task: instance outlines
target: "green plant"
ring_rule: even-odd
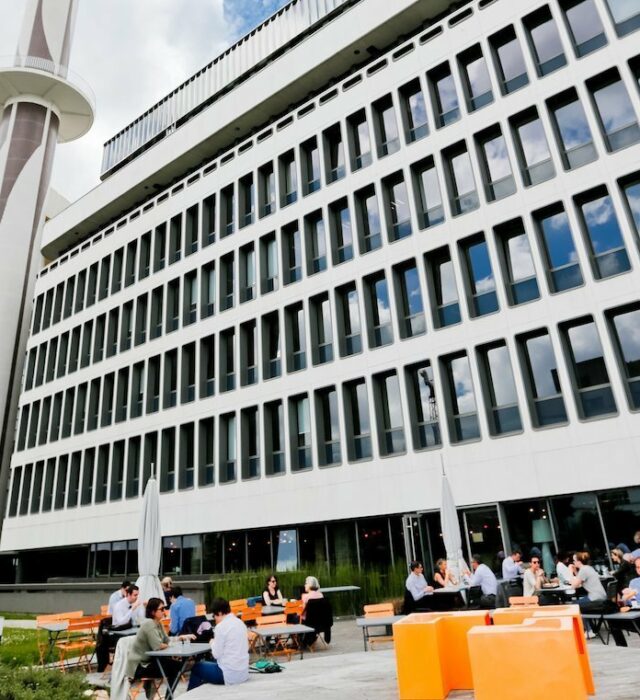
[[[322,587],[353,585],[361,588],[353,597],[350,593],[332,594],[331,599],[334,615],[352,615],[354,602],[357,614],[362,613],[362,605],[382,602],[395,599],[403,594],[406,575],[406,564],[402,561],[397,561],[394,565],[385,567],[368,567],[360,568],[354,564],[339,564],[332,567],[313,565],[304,566],[297,570],[277,573],[280,588],[285,597],[293,597],[294,590],[302,586],[307,575],[317,576]],[[267,569],[261,569],[251,572],[230,573],[211,582],[210,593],[212,597],[221,597],[231,600],[261,595],[268,575],[273,572]]]
[[[66,674],[59,671],[46,670],[31,668],[16,668],[0,664],[0,700],[78,700],[83,697],[85,692],[89,687],[85,682],[83,676],[78,674]]]
[[[0,664],[5,664],[11,666],[22,666],[36,664],[39,662],[39,657],[36,640],[37,634],[36,630],[5,628],[3,636],[2,644],[0,644]]]

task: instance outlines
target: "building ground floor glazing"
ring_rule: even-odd
[[[293,524],[240,531],[163,536],[162,572],[176,577],[231,573],[264,569],[279,571],[299,569],[321,576],[323,570],[344,565],[383,569],[415,558],[423,560],[430,575],[435,561],[445,555],[438,511],[396,514],[297,525]],[[533,546],[553,554],[563,550],[588,550],[596,565],[611,566],[609,550],[622,542],[633,549],[633,535],[640,527],[640,485],[602,491],[577,493],[464,507],[458,509],[465,558],[478,553],[498,574],[504,553],[518,545],[527,559]],[[138,576],[137,539],[26,551],[0,555],[1,583],[42,582],[54,577],[94,578]]]

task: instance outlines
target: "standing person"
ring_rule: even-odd
[[[502,579],[509,580],[517,579],[523,575],[523,570],[521,562],[522,558],[522,551],[518,548],[513,548],[510,555],[503,560],[502,565]]]
[[[473,554],[471,564],[473,569],[473,573],[470,577],[470,586],[480,586],[481,592],[480,605],[482,609],[491,609],[496,607],[497,580],[494,574],[488,566],[483,563],[479,555]]]
[[[306,605],[309,599],[323,598],[324,597],[320,590],[319,582],[317,578],[312,576],[307,576],[304,585],[305,591],[301,596],[303,607],[301,618],[302,622],[305,619]]]
[[[523,583],[523,588],[524,596],[534,596],[538,590],[542,589],[542,585],[545,581],[545,573],[541,566],[540,558],[535,556],[531,558],[531,559],[529,568],[524,572]]]
[[[453,586],[457,586],[457,581],[454,575],[448,568],[446,559],[440,558],[442,559],[437,560],[435,565],[434,584],[435,582],[434,588],[443,588],[448,585]]]
[[[112,593],[109,598],[108,605],[108,614],[113,616],[113,611],[117,603],[125,597],[127,588],[131,585],[131,582],[124,580],[119,589]]]
[[[196,609],[194,601],[184,596],[181,587],[175,586],[171,589],[170,596],[171,605],[170,610],[170,616],[171,620],[170,627],[170,634],[173,636],[179,634],[186,619],[196,615]]]
[[[278,581],[275,575],[271,575],[267,577],[265,587],[262,596],[265,605],[270,605],[285,606],[286,601],[279,588]]]
[[[165,604],[167,609],[169,609],[171,605],[170,593],[173,587],[173,582],[171,577],[166,576],[161,579],[161,584],[163,591],[165,599]]]
[[[134,679],[143,678],[157,678],[162,677],[159,667],[148,655],[148,651],[157,651],[169,647],[169,639],[162,625],[165,609],[165,602],[158,598],[150,598],[147,604],[145,612],[145,618],[141,625],[131,646],[127,657],[126,674],[128,678]],[[175,682],[181,666],[181,662],[171,658],[163,658],[162,663],[168,681],[172,688]],[[192,639],[193,635],[184,635],[182,639]]]
[[[144,612],[143,602],[139,600],[139,587],[132,583],[126,590],[126,595],[115,605],[112,617],[112,627],[122,627],[126,625],[140,624],[141,619],[143,618]]]
[[[188,687],[188,691],[205,683],[220,685],[233,685],[248,681],[249,671],[249,658],[246,625],[232,613],[228,601],[222,598],[215,598],[212,603],[211,609],[215,622],[214,638],[210,643],[214,661],[200,661],[193,666]]]

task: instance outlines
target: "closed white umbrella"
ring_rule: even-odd
[[[148,601],[152,596],[164,600],[163,590],[158,577],[161,557],[161,540],[158,484],[153,474],[148,480],[145,489],[139,528],[138,548],[139,577],[135,584],[140,588],[139,598],[144,601]]]
[[[461,531],[455,504],[450,486],[443,466],[442,471],[442,484],[441,507],[440,512],[442,535],[446,553],[447,563],[449,569],[455,577],[459,584],[462,582],[464,572],[468,571],[468,566],[463,556]]]

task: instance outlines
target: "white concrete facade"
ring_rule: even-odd
[[[50,312],[60,318],[44,328],[34,328],[29,341],[16,444],[0,551],[46,548],[129,539],[135,530],[145,467],[146,436],[156,434],[164,535],[206,533],[426,511],[439,508],[441,459],[460,507],[634,486],[639,483],[640,422],[614,323],[621,308],[633,324],[640,299],[639,212],[631,189],[640,179],[638,141],[615,151],[595,94],[602,86],[623,84],[637,122],[640,109],[637,31],[618,36],[609,0],[592,0],[603,27],[604,45],[578,59],[567,13],[570,2],[477,0],[429,27],[400,42],[247,139],[227,150],[144,202],[65,253],[69,239],[124,201],[132,183],[150,185],[165,165],[226,129],[286,86],[287,79],[307,80],[307,92],[328,85],[320,66],[381,25],[393,27],[393,14],[428,17],[432,2],[362,0],[128,164],[45,226],[42,250],[60,254],[35,283],[36,325]],[[527,339],[540,330],[548,334],[567,420],[540,428],[525,357]],[[565,210],[583,283],[556,292],[539,213],[559,203]],[[586,319],[589,338],[598,337],[603,354],[597,363],[610,412],[591,417],[580,397],[590,390],[572,363],[572,322]],[[507,347],[521,428],[499,435],[491,402],[498,380],[481,361],[482,349],[499,341]],[[569,170],[560,145],[561,128],[553,116],[573,89],[582,105],[596,158]],[[545,134],[554,175],[535,185],[526,186],[518,128],[536,112]],[[431,365],[442,445],[420,448],[411,372]],[[438,328],[433,253],[447,248],[456,282],[461,323]],[[516,229],[524,232],[540,296],[526,303],[515,303],[508,239]],[[512,27],[521,50],[529,84],[502,95],[497,45]],[[609,216],[613,207],[629,265],[619,244],[609,246],[621,273],[604,277],[600,245],[590,233],[588,216]],[[548,22],[547,7],[567,64],[540,77],[531,27]],[[321,391],[335,388],[341,463],[322,466]],[[427,332],[407,337],[401,286],[405,262],[417,277]],[[423,165],[434,163],[445,221],[425,228],[418,183]],[[502,168],[508,158],[514,193],[490,202],[489,166],[482,156],[486,136],[496,139]],[[479,207],[455,216],[455,159],[464,147],[468,151]],[[349,382],[365,380],[371,442],[371,457],[356,459],[354,438],[366,437],[366,428],[355,432]],[[365,253],[358,194],[374,186],[380,212],[381,246]],[[363,351],[346,357],[341,289],[356,289]],[[474,59],[483,54],[493,100],[475,111],[464,70],[466,56]],[[428,135],[408,143],[406,93],[418,85],[426,103]],[[371,165],[353,169],[354,117],[363,109],[371,138]],[[306,369],[289,371],[293,358],[290,308],[303,304]],[[458,94],[460,118],[438,128],[437,84],[442,77]],[[350,213],[353,257],[341,263],[333,212],[346,201]],[[284,469],[266,467],[273,439],[270,409],[282,400]],[[111,424],[89,430],[92,386],[101,386],[97,421],[102,421],[105,380],[113,373]],[[330,304],[333,360],[322,363],[322,332],[314,321],[326,296]],[[296,227],[300,234],[301,278],[286,284],[287,237]],[[246,453],[248,410],[256,407],[259,427],[258,476]],[[301,185],[315,176],[303,166],[310,139],[319,147],[320,188],[305,195]],[[346,174],[332,183],[328,142],[340,127]],[[297,172],[297,201],[284,206],[284,156],[293,149]],[[261,196],[267,164],[274,166],[275,212],[261,217]],[[483,234],[491,270],[474,284],[471,245],[481,244]],[[479,438],[458,441],[455,432],[460,413],[477,413]],[[241,386],[251,373],[243,339],[255,320],[257,382]],[[391,104],[400,142],[382,156],[384,115]],[[214,336],[215,394],[203,397],[208,380],[203,339]],[[64,431],[66,403],[75,400],[68,436],[51,440],[56,398]],[[235,389],[224,391],[226,338],[233,331]],[[97,289],[95,303],[75,302],[81,272],[89,282],[94,267]],[[76,343],[77,369],[59,371],[54,349]],[[226,472],[226,434],[229,416],[235,416],[235,473]],[[162,287],[162,333],[152,340],[153,291]],[[270,234],[277,245],[277,289],[267,292]],[[158,411],[149,412],[149,374],[159,357]],[[454,370],[459,404],[451,396],[450,359],[467,356],[470,375]],[[215,193],[215,242],[205,246],[207,201]],[[233,233],[225,236],[224,202],[229,186],[234,186]],[[252,223],[239,227],[246,209],[242,185],[253,177]],[[493,291],[499,311],[477,315],[478,295]],[[381,298],[378,317],[370,293],[384,273],[389,303]],[[313,244],[318,212],[324,223],[325,256]],[[166,225],[165,264],[158,271],[158,228]],[[298,431],[296,396],[308,397],[308,416]],[[213,484],[204,445],[213,418]],[[104,313],[104,353],[95,361],[96,330]],[[401,404],[383,411],[387,377]],[[376,334],[387,334],[385,313],[389,314],[393,341],[374,348]],[[402,218],[394,241],[392,217],[407,211],[412,235],[403,236],[407,219]],[[269,338],[277,316],[279,353],[269,358]],[[215,297],[205,301],[210,264],[215,263]],[[142,415],[133,416],[139,396],[134,385],[142,375]],[[34,405],[50,422],[33,428]],[[143,276],[145,241],[148,232],[150,270]],[[245,280],[253,246],[254,285]],[[170,259],[180,221],[179,257]],[[408,201],[392,190],[402,178]],[[175,430],[171,453],[162,432]],[[108,274],[106,295],[99,299],[103,274]],[[280,377],[263,377],[280,362]],[[80,482],[70,484],[74,458]],[[102,481],[99,446],[108,472]],[[231,308],[222,308],[227,291],[233,296]],[[77,488],[77,505],[69,505],[69,493]],[[78,417],[79,391],[87,404]],[[111,341],[118,343],[116,353],[106,358]],[[602,210],[585,213],[596,199]],[[169,312],[168,297],[175,301],[177,313]],[[232,290],[224,285],[233,268]],[[394,445],[386,449],[385,431]]]

